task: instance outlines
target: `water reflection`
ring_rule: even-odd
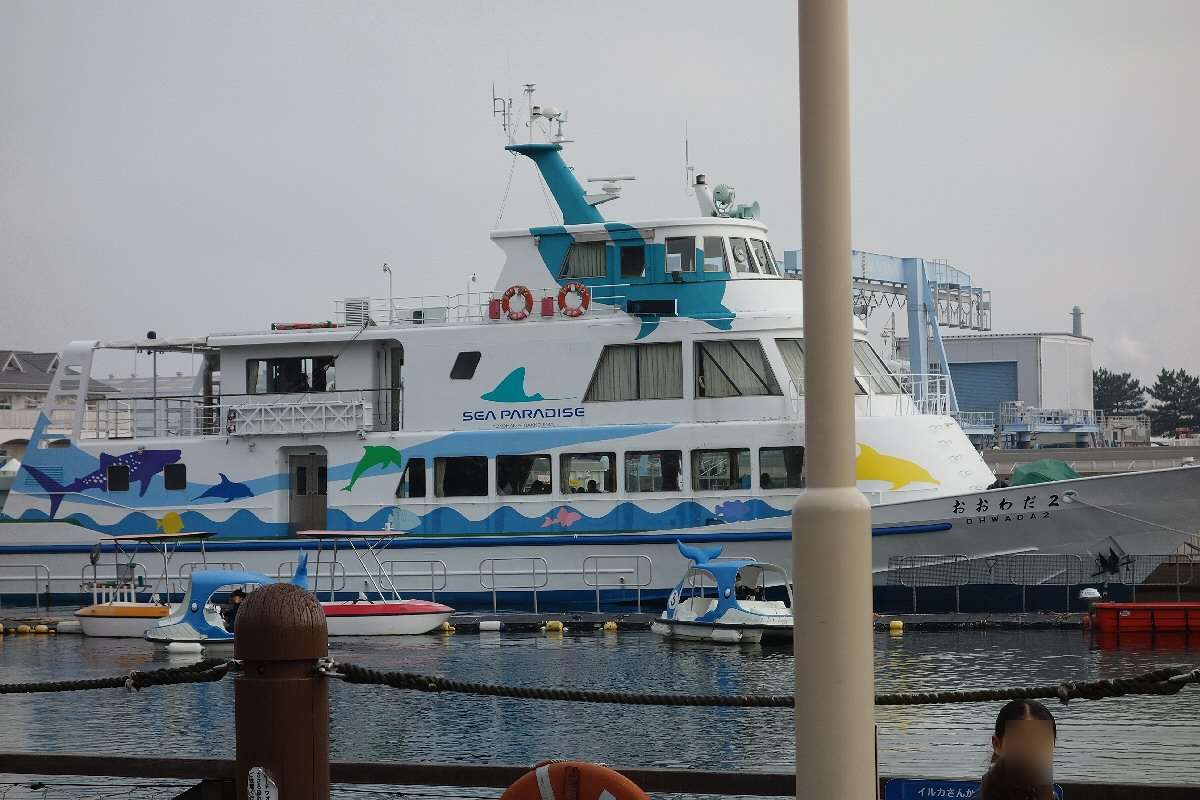
[[[794,756],[791,712],[775,710],[609,706],[418,694],[336,683],[331,689],[333,757],[343,759],[529,763],[540,758],[571,757],[633,765],[728,767],[732,769],[790,769]],[[492,634],[333,641],[333,657],[373,666],[502,683],[692,693],[784,693],[792,688],[793,655],[790,650],[664,642],[649,633],[566,633],[560,636]],[[1152,649],[1123,637],[1119,643],[1095,641],[1079,631],[955,631],[875,635],[876,689],[887,692],[1036,683],[1126,675],[1164,665],[1200,661],[1196,637]],[[0,750],[98,750],[134,755],[159,750],[179,755],[232,756],[232,681],[217,684],[159,688],[132,694],[121,691],[0,698]],[[1056,775],[1064,779],[1200,783],[1200,765],[1193,757],[1200,740],[1200,688],[1189,687],[1176,697],[1088,702],[1051,706],[1061,725]],[[879,708],[881,760],[884,773],[972,778],[981,774],[988,756],[988,736],[998,704]],[[168,665],[166,654],[144,643],[69,637],[8,637],[0,647],[0,679],[4,682],[109,674]],[[818,652],[801,652],[801,658],[821,658]]]

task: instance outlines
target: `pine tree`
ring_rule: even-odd
[[[1151,425],[1153,435],[1171,434],[1178,428],[1200,429],[1200,378],[1189,374],[1184,369],[1172,370],[1162,369],[1157,377],[1154,385],[1148,390],[1155,403],[1151,410]]]
[[[1131,376],[1130,372],[1114,373],[1102,367],[1095,370],[1093,374],[1094,408],[1109,416],[1134,416],[1145,412],[1145,389],[1139,381]]]

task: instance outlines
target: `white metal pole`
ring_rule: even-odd
[[[847,0],[799,0],[799,35],[802,233],[804,258],[803,299],[806,375],[805,428],[808,468],[807,490],[793,508],[795,711],[797,797],[877,798],[874,762],[870,507],[856,485],[851,268],[850,215],[848,17]]]

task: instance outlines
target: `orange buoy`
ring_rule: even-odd
[[[559,761],[540,765],[520,778],[503,793],[500,800],[602,800],[649,800],[647,793],[623,775],[603,765],[574,761]]]
[[[501,308],[510,320],[517,321],[527,319],[534,307],[534,300],[532,292],[526,287],[522,285],[513,285],[508,288],[501,298]],[[519,294],[524,300],[524,308],[519,310],[512,308],[512,299]]]
[[[569,282],[560,289],[557,298],[557,305],[560,313],[568,317],[578,317],[584,314],[590,306],[591,294],[590,290],[585,284],[578,282]],[[573,293],[581,299],[578,306],[572,306],[567,303],[567,298]]]

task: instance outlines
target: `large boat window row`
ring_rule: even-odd
[[[394,494],[400,500],[432,497],[488,497],[494,491],[496,496],[577,495],[607,495],[617,493],[622,485],[625,493],[684,492],[688,486],[696,493],[803,488],[804,484],[804,448],[800,446],[758,448],[756,460],[750,448],[718,448],[690,450],[651,450],[563,453],[556,456],[549,454],[496,455],[494,481],[489,479],[489,457],[471,455],[408,459]]]
[[[769,243],[765,239],[741,237],[702,236],[667,237],[665,250],[667,257],[678,256],[680,272],[691,274],[699,270],[706,273],[733,272],[752,275],[780,276],[779,267]],[[610,242],[598,241],[575,241],[571,246],[559,272],[560,278],[587,279],[608,278],[610,262],[614,268],[615,278],[644,278],[649,260],[648,247],[659,246],[636,239]]]

